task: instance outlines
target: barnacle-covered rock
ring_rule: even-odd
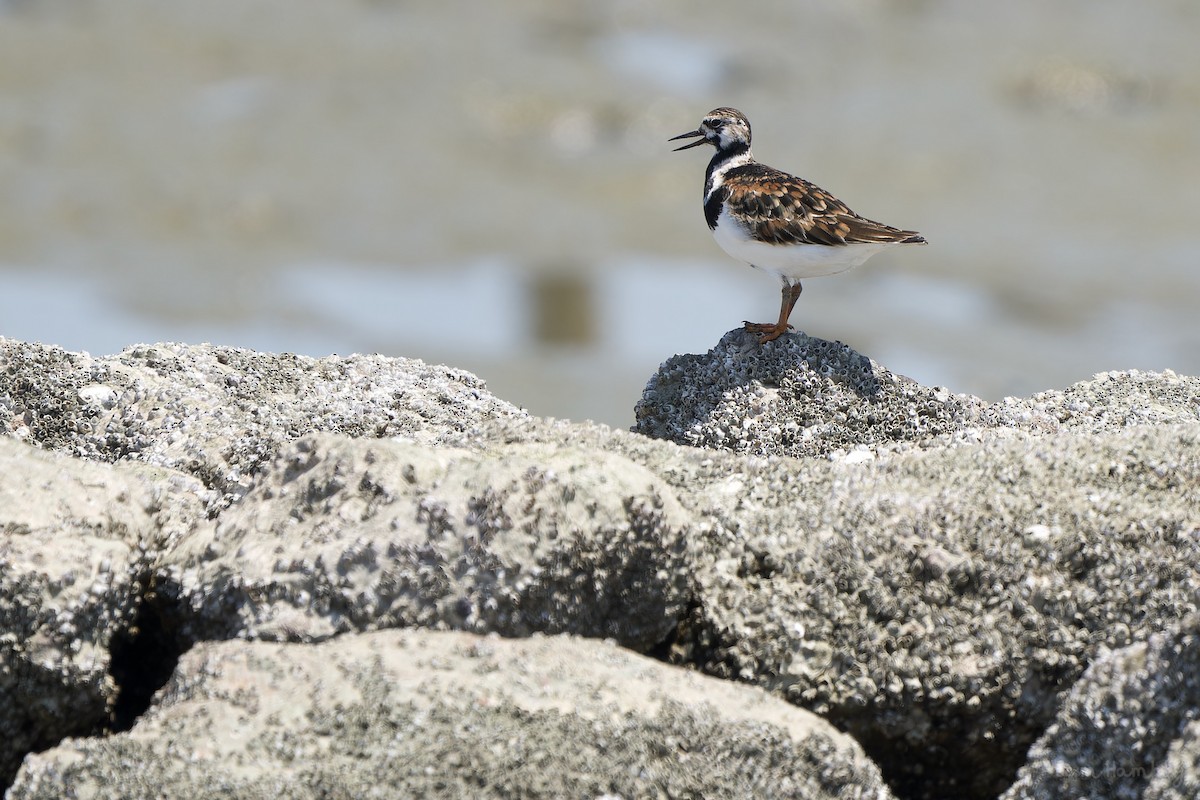
[[[1200,423],[1200,379],[1165,373],[1132,371],[1103,373],[1062,391],[1045,391],[1027,399],[1009,398],[995,404],[939,387],[927,387],[891,371],[844,344],[793,332],[765,345],[741,328],[727,333],[713,349],[702,355],[677,355],[664,362],[649,381],[635,411],[635,432],[689,446],[758,455],[862,457],[865,452],[974,442],[1011,435],[1014,431],[1049,433],[1062,429],[1098,432],[1141,424]]]
[[[1164,632],[1123,648],[1101,653],[1067,695],[1052,725],[1030,750],[1028,763],[1021,769],[1016,783],[1003,795],[1003,800],[1091,797],[1140,797],[1149,800],[1190,800],[1200,795],[1200,722],[1196,719],[1200,701],[1200,617],[1192,616]]]
[[[820,456],[860,446],[921,441],[982,426],[987,404],[980,399],[922,385],[890,371],[846,345],[800,334],[788,334],[762,346],[756,336],[738,328],[725,335],[717,346],[704,355],[680,355],[667,360],[649,382],[635,412],[635,432],[688,445],[758,455]]]
[[[276,639],[313,639],[353,630],[416,625],[523,636],[539,630],[605,637],[642,650],[655,645],[675,627],[689,596],[689,518],[668,486],[646,469],[616,454],[576,450],[568,446],[512,445],[500,456],[393,440],[349,439],[324,433],[299,440],[279,453],[253,492],[211,526],[170,551],[162,562],[187,609],[191,639],[243,636]]]
[[[227,504],[247,491],[256,473],[282,445],[311,432],[330,431],[367,439],[401,435],[453,444],[471,442],[482,422],[502,417],[524,418],[526,413],[488,393],[482,380],[465,371],[409,359],[371,355],[331,356],[321,359],[208,345],[157,344],[133,346],[114,356],[98,357],[0,337],[0,429],[39,446],[105,462],[129,458],[197,475]]]
[[[126,621],[140,596],[178,647],[231,637],[312,644],[390,627],[450,629],[520,637],[559,632],[604,637],[713,676],[752,683],[829,719],[858,739],[900,796],[995,798],[1013,781],[1029,747],[1053,720],[1057,701],[1099,656],[1169,631],[1200,609],[1200,381],[1170,373],[1108,373],[1061,391],[993,404],[910,383],[843,345],[793,336],[743,352],[731,335],[709,357],[681,358],[656,378],[658,401],[641,407],[644,430],[692,431],[691,447],[601,426],[535,419],[492,397],[467,373],[385,358],[300,359],[204,346],[139,347],[105,360],[7,340],[0,342],[0,422],[16,447],[13,475],[44,455],[29,444],[83,456],[100,475],[96,482],[54,484],[74,501],[109,494],[106,473],[174,465],[192,477],[159,470],[210,517],[158,508],[132,559],[140,577],[112,595]],[[76,548],[86,561],[95,543],[69,524],[45,548]],[[27,607],[49,607],[46,592],[10,590]],[[14,654],[40,642],[22,632],[3,640]],[[36,685],[52,705],[62,695],[49,677]],[[51,661],[50,677],[71,669]]]
[[[127,635],[134,622],[157,548],[185,534],[204,515],[203,488],[187,476],[137,465],[109,466],[37,451],[13,439],[0,436],[0,787],[11,778],[25,753],[47,747],[67,735],[87,735],[107,724],[117,701],[118,687],[112,678],[112,654],[116,640]]]
[[[188,653],[158,702],[133,731],[101,739],[72,740],[29,759],[7,800],[56,800],[64,796],[228,798],[271,800],[281,797],[640,797],[805,798],[809,800],[891,800],[879,772],[853,740],[817,717],[758,690],[676,670],[608,643],[565,636],[515,640],[415,630],[353,634],[312,646],[238,642],[203,644]]]

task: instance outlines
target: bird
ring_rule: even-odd
[[[777,339],[789,329],[788,320],[802,290],[801,279],[836,274],[860,265],[875,253],[897,245],[926,245],[926,239],[915,231],[896,228],[860,216],[832,194],[810,182],[756,161],[751,152],[751,125],[746,116],[732,107],[719,107],[707,113],[697,129],[672,137],[668,141],[692,138],[697,140],[674,149],[680,151],[708,144],[716,148],[706,172],[703,200],[704,216],[719,246],[735,259],[779,278],[782,283],[780,313],[776,323],[744,323],[745,329],[758,335],[760,345]]]

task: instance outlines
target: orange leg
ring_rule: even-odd
[[[744,322],[745,330],[760,334],[759,340],[761,345],[778,338],[789,329],[788,319],[802,291],[802,287],[800,282],[790,285],[784,284],[781,291],[781,304],[779,320],[775,323],[758,323]]]

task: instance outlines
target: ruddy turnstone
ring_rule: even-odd
[[[746,329],[759,334],[760,343],[771,342],[789,329],[788,318],[802,291],[801,279],[835,274],[860,265],[878,251],[901,244],[926,244],[925,239],[915,231],[897,229],[859,216],[834,196],[806,180],[756,162],[751,153],[751,130],[749,120],[736,109],[724,107],[708,112],[696,130],[673,137],[669,141],[697,137],[697,141],[675,148],[680,151],[709,143],[717,149],[707,168],[703,206],[705,217],[717,243],[732,257],[780,278],[782,283],[780,315],[776,323],[745,323]]]

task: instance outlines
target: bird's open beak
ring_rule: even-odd
[[[709,143],[703,131],[699,130],[694,130],[668,139],[668,141],[673,141],[686,138],[699,137],[703,137],[694,142],[675,148],[675,151],[683,150]]]

